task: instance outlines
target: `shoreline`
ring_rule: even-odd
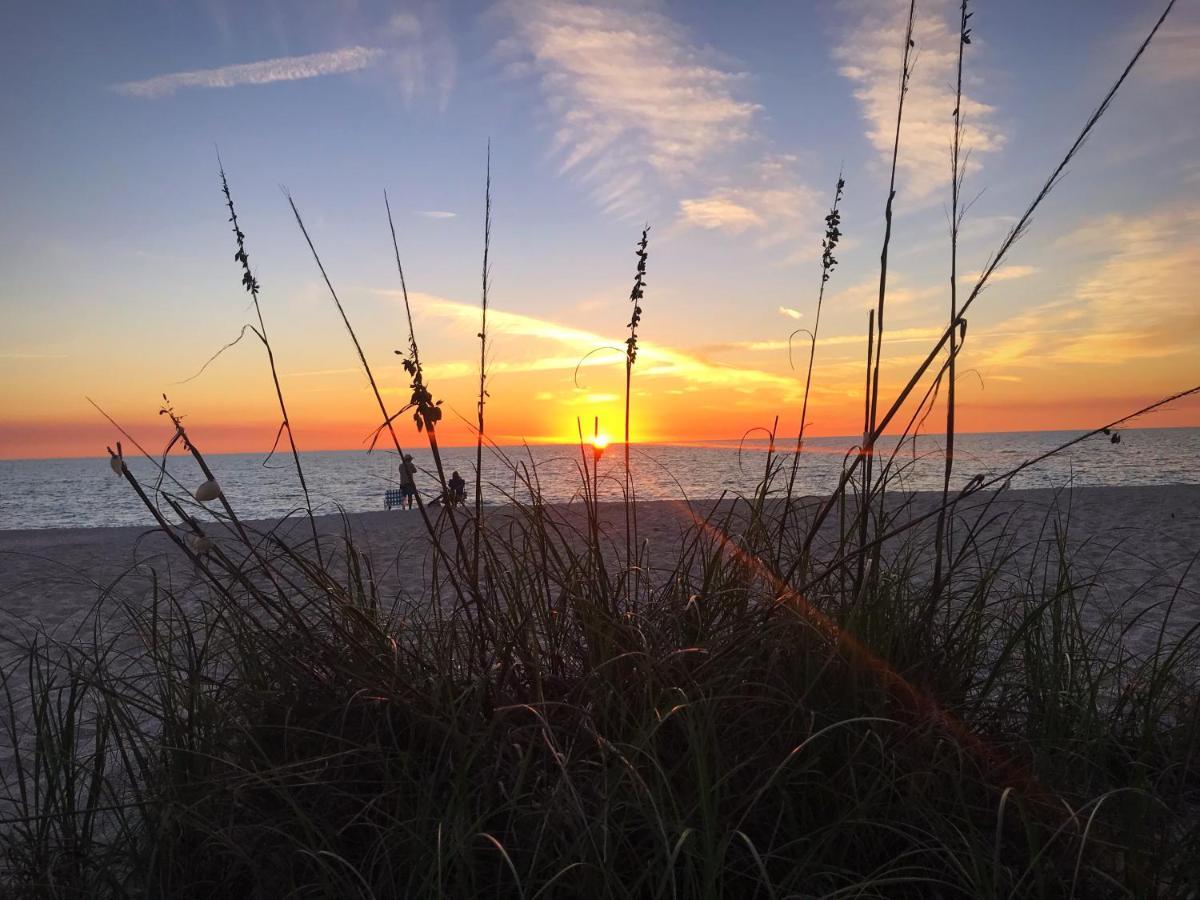
[[[988,488],[971,494],[963,500],[970,503],[1000,495],[1002,500],[1035,501],[1081,493],[1112,492],[1113,496],[1122,491],[1143,492],[1172,491],[1195,492],[1200,498],[1200,480],[1193,482],[1181,481],[1127,485],[1088,484],[1048,488]],[[65,537],[108,534],[122,532],[132,535],[160,530],[158,524],[149,518],[145,524],[125,525],[43,526],[0,528],[0,555],[6,551],[8,542],[40,535],[59,535]],[[319,525],[339,522],[344,518],[372,522],[377,518],[393,517],[404,518],[408,511],[397,508],[391,510],[377,509],[337,513],[317,513],[313,516]],[[690,497],[685,500],[637,499],[638,508],[682,504],[707,508],[716,503],[741,502],[739,498],[727,497]],[[927,490],[894,490],[888,493],[889,498],[902,497],[922,501],[941,497],[941,491]],[[263,530],[276,526],[280,520],[273,518],[241,519],[245,526]],[[556,510],[583,509],[583,500],[568,501],[546,501],[545,507]],[[794,498],[801,505],[822,502],[829,494],[806,494]],[[485,513],[511,509],[512,503],[485,503]],[[623,508],[623,502],[615,500],[603,500],[598,504],[601,510]],[[307,522],[307,517],[300,512],[290,517],[291,522]],[[218,520],[206,520],[202,523],[220,527]],[[412,518],[421,521],[414,506]],[[773,498],[768,502],[779,503],[781,499]],[[470,512],[469,503],[463,512]]]

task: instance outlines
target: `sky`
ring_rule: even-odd
[[[631,438],[643,441],[734,439],[756,427],[796,433],[809,338],[795,331],[814,327],[824,221],[840,171],[846,181],[838,263],[823,300],[808,418],[813,436],[861,432],[868,309],[876,304],[906,2],[743,2],[282,2],[135,0],[28,4],[0,32],[0,458],[101,455],[118,435],[88,399],[150,447],[165,442],[164,394],[206,451],[266,451],[281,422],[264,348],[252,334],[197,371],[252,320],[218,179],[218,147],[234,195],[295,436],[301,449],[359,448],[380,419],[354,349],[285,200],[292,194],[392,409],[410,394],[400,355],[408,334],[382,193],[388,191],[427,382],[444,405],[443,442],[473,443],[488,141],[492,180],[487,435],[497,442],[573,440],[578,419],[619,435],[624,401],[624,344],[640,229],[650,225],[647,288],[633,380]],[[971,311],[957,379],[961,431],[1093,428],[1200,382],[1200,3],[1182,0],[1090,139]],[[1018,1],[976,5],[965,60],[966,211],[959,244],[959,287],[967,290],[1157,18],[1159,3]],[[950,143],[957,41],[955,4],[917,2],[916,59],[901,132],[881,371],[883,401],[889,401],[944,330],[949,304]],[[1200,426],[1200,402],[1180,401],[1140,425]]]

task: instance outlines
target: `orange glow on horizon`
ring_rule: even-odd
[[[658,395],[648,392],[634,408],[630,444],[721,445],[737,447],[743,434],[770,422],[782,408],[776,446],[783,453],[792,447],[798,422],[788,420],[799,413],[788,404],[767,397],[736,410],[715,410],[702,395]],[[959,433],[986,433],[1050,430],[1090,430],[1160,399],[1150,393],[1075,399],[1069,408],[1054,402],[1023,403],[1017,398],[990,398],[990,404],[964,404],[959,411]],[[82,404],[61,418],[0,420],[0,459],[103,457],[105,446],[125,438],[93,410]],[[206,453],[268,452],[276,435],[279,423],[259,411],[230,413],[189,404],[186,425]],[[580,435],[573,416],[569,428],[556,426],[563,407],[538,410],[498,393],[497,400],[489,409],[486,441],[504,446],[548,444],[578,445]],[[326,407],[308,407],[297,401],[293,418],[297,442],[302,451],[366,450],[377,413],[364,404],[350,420]],[[811,409],[806,438],[847,437],[853,439],[861,427],[861,413],[856,404]],[[166,418],[133,413],[127,406],[109,413],[151,452],[160,452],[172,435]],[[1193,396],[1131,423],[1129,427],[1195,427],[1200,424],[1200,398]],[[438,428],[439,443],[446,447],[474,445],[476,434],[465,420],[450,412]],[[397,420],[397,434],[405,450],[425,445],[426,440],[406,417]],[[821,446],[807,442],[806,452],[821,452]],[[584,433],[585,443],[592,444],[591,428]],[[604,415],[610,422],[622,417]],[[390,448],[390,440],[376,449]]]

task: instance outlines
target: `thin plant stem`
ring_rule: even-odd
[[[485,405],[487,394],[486,386],[487,322],[489,284],[490,278],[489,265],[491,218],[490,140],[488,140],[485,185],[485,208],[483,257],[481,272],[481,327],[478,335],[480,343],[479,387],[477,409],[476,473],[475,484],[475,522],[472,561],[472,578],[478,583],[479,559],[482,523],[482,453],[485,428]]]
[[[630,463],[630,422],[632,369],[637,355],[637,330],[642,314],[641,302],[644,297],[649,225],[643,228],[636,252],[638,262],[635,281],[629,297],[633,307],[629,324],[630,335],[626,342],[624,434],[625,509],[626,541],[626,565],[633,582],[632,598],[635,612],[638,593],[638,568],[633,557],[633,548],[637,542],[636,501]]]
[[[439,400],[435,403],[424,379],[424,372],[420,359],[409,297],[388,196],[384,190],[385,206],[397,269],[400,281],[408,329],[411,364],[405,360],[413,380],[413,395],[409,405],[415,408],[414,418],[419,431],[425,432],[435,464],[443,505],[456,539],[456,555],[464,552],[461,531],[455,513],[455,505],[450,500],[448,484],[436,432],[436,423],[440,420],[442,412]]]
[[[954,462],[956,391],[956,357],[958,351],[956,333],[952,326],[957,318],[957,258],[959,229],[962,218],[960,202],[965,166],[960,160],[962,129],[962,79],[964,50],[970,40],[967,22],[971,15],[967,10],[968,0],[962,0],[960,8],[960,25],[952,149],[950,240],[950,332],[947,378],[947,406],[942,503],[936,526],[935,547],[935,563],[932,593],[935,600],[942,590],[944,545],[947,521],[946,508]]]
[[[888,195],[884,212],[885,230],[880,255],[880,271],[876,312],[874,356],[869,395],[869,425],[860,456],[864,461],[864,492],[860,528],[860,543],[865,543],[869,506],[874,493],[872,481],[874,446],[876,439],[876,421],[885,320],[885,304],[887,288],[888,261],[893,219],[893,205],[896,194],[896,179],[904,106],[912,70],[913,33],[915,18],[915,0],[910,0],[905,30],[893,148],[890,170]]]
[[[396,416],[389,415],[373,373],[361,345],[319,256],[292,196],[285,191],[285,196],[308,246],[325,284],[353,343],[386,426],[398,455],[403,463],[404,453],[393,423]],[[430,537],[436,555],[445,554],[419,491],[416,491],[417,506],[427,532]],[[452,583],[457,593],[461,596],[461,587],[452,574]],[[453,572],[452,567],[448,567],[448,571]]]
[[[307,484],[277,371],[272,347],[269,340],[259,300],[259,284],[251,271],[247,252],[244,245],[244,235],[240,228],[225,171],[218,152],[218,162],[222,187],[238,248],[235,258],[243,267],[243,284],[251,295],[259,325],[257,333],[265,348],[278,403],[282,417],[281,429],[286,432],[294,464],[304,497],[306,510],[312,532],[315,551],[319,560],[321,555],[320,543]]]
[[[795,451],[792,459],[780,526],[780,556],[782,551],[806,428],[808,409],[825,288],[837,263],[832,253],[840,239],[840,202],[845,184],[841,171],[839,171],[833,203],[830,212],[826,217],[826,230],[822,245],[822,255],[821,276],[813,328],[810,334],[810,350],[805,381],[805,385]]]
[[[872,361],[875,347],[874,337],[875,333],[875,309],[870,309],[868,319],[867,357],[865,375],[863,435],[859,452],[854,459],[861,460],[870,442],[871,386]],[[868,515],[868,486],[864,479],[859,492],[858,518],[859,530],[859,547],[865,547]],[[864,575],[862,559],[861,557],[855,585],[861,585]],[[813,530],[820,526],[819,517],[817,522],[810,526],[810,539]],[[802,551],[802,556],[808,552],[807,542]],[[793,569],[799,563],[798,559],[793,565]]]

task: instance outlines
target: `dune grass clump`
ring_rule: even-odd
[[[196,492],[128,435],[110,451],[112,469],[142,501],[171,552],[104,591],[88,641],[60,639],[41,628],[6,640],[0,733],[10,763],[0,767],[0,892],[16,898],[134,897],[891,898],[1193,898],[1200,873],[1200,635],[1168,633],[1172,597],[1150,652],[1131,651],[1132,604],[1096,618],[1091,583],[1071,565],[1065,521],[1051,512],[1037,537],[1020,533],[991,511],[999,488],[1039,457],[921,505],[898,492],[905,456],[965,341],[965,314],[1125,80],[1126,69],[961,305],[954,298],[946,332],[893,401],[879,405],[887,241],[868,349],[863,437],[829,496],[808,501],[793,494],[817,343],[814,325],[796,450],[790,461],[770,449],[753,495],[677,505],[683,525],[676,544],[639,547],[628,463],[624,504],[600,505],[582,445],[582,503],[560,508],[544,502],[535,468],[511,463],[515,487],[485,510],[478,469],[474,510],[418,502],[431,565],[414,594],[392,592],[346,518],[310,533],[285,522],[261,532],[243,522],[182,417],[163,405],[210,496],[215,523],[201,524]],[[424,378],[411,318],[405,366],[413,396],[399,412],[390,409],[292,197],[293,214],[353,342],[397,454],[404,452],[395,422],[409,410],[443,473],[435,435],[441,412]],[[484,446],[491,197],[489,151],[482,278],[477,460]],[[642,231],[625,358],[627,407],[645,284],[647,233]],[[836,263],[843,179],[839,176],[822,249],[822,291]],[[140,450],[159,472],[153,485],[139,481],[127,465],[124,446]],[[1062,450],[1200,389],[1194,388],[1063,443]],[[903,51],[902,100],[913,50],[911,9]],[[907,420],[892,453],[878,449],[887,428]],[[984,505],[975,525],[958,513],[967,499]],[[240,260],[256,291],[236,221]],[[954,228],[960,173],[955,140]],[[962,3],[960,46],[970,42]],[[890,230],[894,182],[884,208]]]
[[[233,538],[203,557],[180,545],[213,587],[182,593],[160,584],[147,605],[123,602],[114,636],[85,646],[37,638],[22,661],[33,677],[32,733],[8,735],[24,767],[4,838],[7,883],[14,896],[661,897],[777,896],[958,897],[1185,897],[1194,879],[1200,803],[1197,641],[1194,634],[1139,661],[1122,645],[1117,615],[1099,628],[1082,624],[1086,593],[1053,541],[1045,541],[1026,582],[1053,577],[1045,593],[1026,592],[984,570],[940,593],[935,615],[925,616],[930,589],[903,552],[870,592],[841,592],[834,578],[803,598],[783,587],[739,539],[751,510],[742,502],[723,504],[688,528],[671,570],[647,572],[636,618],[624,608],[619,573],[597,578],[588,522],[558,517],[531,492],[501,527],[485,528],[480,562],[488,589],[465,603],[383,602],[348,532],[339,558],[320,565],[286,536],[259,535],[258,563],[247,566]],[[619,541],[619,513],[597,527]],[[22,702],[7,696],[14,724]]]

